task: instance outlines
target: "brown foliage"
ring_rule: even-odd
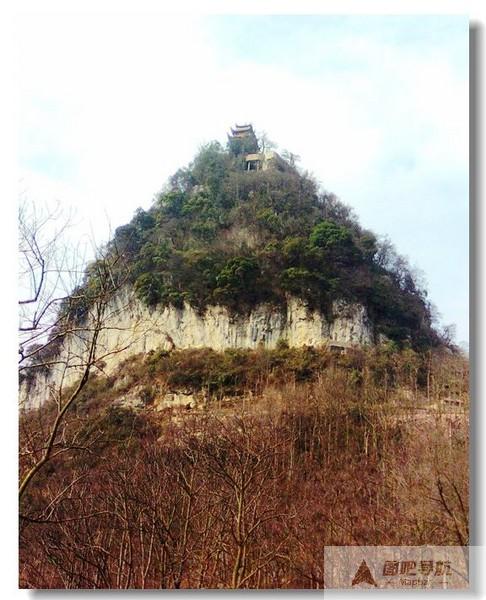
[[[323,583],[323,549],[325,545],[373,545],[468,544],[468,431],[466,410],[421,409],[397,400],[400,390],[384,392],[383,380],[366,371],[366,356],[345,357],[309,382],[282,384],[264,388],[258,400],[243,410],[236,400],[232,411],[196,411],[169,416],[149,409],[138,412],[112,408],[95,420],[88,414],[73,414],[70,424],[84,450],[58,455],[28,492],[28,510],[20,522],[20,585],[25,588],[321,588]],[[395,380],[408,381],[411,390],[443,389],[438,377],[448,377],[448,386],[464,384],[462,365],[457,380],[451,381],[451,365],[438,361],[423,383],[417,383],[418,366],[405,355],[395,358]],[[38,427],[43,415],[32,413],[24,417],[21,442],[31,438],[24,433]]]

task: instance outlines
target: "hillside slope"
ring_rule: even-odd
[[[446,346],[432,326],[430,305],[403,259],[372,233],[362,229],[348,208],[285,160],[261,151],[253,137],[247,143],[211,144],[203,148],[188,167],[177,172],[147,211],[139,209],[130,223],[120,228],[86,271],[84,282],[61,303],[56,319],[28,349],[21,348],[21,405],[19,426],[19,586],[27,588],[170,589],[323,589],[323,546],[383,545],[396,546],[467,546],[469,537],[468,466],[469,365],[466,358]]]
[[[126,355],[158,349],[210,347],[214,349],[276,347],[280,340],[292,346],[373,344],[384,341],[419,351],[440,345],[441,339],[432,326],[431,310],[424,290],[418,285],[405,260],[397,255],[389,242],[362,228],[348,207],[331,194],[321,190],[312,178],[273,153],[255,153],[256,138],[250,150],[230,143],[225,150],[217,141],[202,148],[189,166],[175,173],[147,211],[138,208],[131,222],[118,228],[99,259],[88,266],[83,283],[62,303],[58,325],[52,328],[50,341],[40,351],[31,352],[34,373],[22,373],[21,401],[25,406],[43,405],[47,389],[74,382],[88,363],[103,363],[108,373],[116,369]],[[267,168],[248,170],[256,157],[270,156]],[[101,311],[94,307],[102,300],[102,326],[96,327]],[[96,329],[96,354],[89,358]]]
[[[418,349],[435,345],[440,341],[431,324],[431,313],[425,290],[419,286],[405,259],[396,254],[389,241],[380,242],[373,233],[362,228],[350,210],[333,195],[321,190],[310,176],[287,163],[271,169],[255,171],[245,170],[244,156],[213,142],[201,149],[191,164],[175,173],[148,211],[138,209],[131,222],[117,229],[106,251],[121,258],[118,275],[127,279],[146,306],[183,306],[185,301],[202,314],[208,305],[226,306],[232,314],[244,314],[262,303],[284,308],[290,296],[302,299],[308,307],[330,316],[333,301],[340,300],[364,305],[378,333],[400,344],[407,343]],[[74,317],[82,317],[88,307],[73,300],[67,308]]]

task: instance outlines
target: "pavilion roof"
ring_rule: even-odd
[[[243,125],[235,125],[235,127],[231,129],[233,134],[242,133],[252,133],[253,135],[253,128],[251,124],[247,124]]]

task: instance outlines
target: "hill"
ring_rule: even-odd
[[[324,587],[323,546],[386,545],[394,546],[462,545],[468,544],[468,362],[445,346],[432,325],[430,305],[406,263],[391,246],[360,226],[350,210],[287,159],[261,148],[245,127],[236,129],[225,148],[215,142],[203,147],[189,166],[175,173],[148,211],[139,209],[130,223],[117,229],[112,240],[87,270],[84,282],[62,301],[56,320],[32,338],[42,342],[21,350],[21,402],[19,444],[20,586],[28,588],[160,588],[317,589]],[[338,338],[355,340],[339,353],[330,343]]]
[[[47,329],[47,342],[23,353],[21,403],[30,407],[44,403],[50,389],[76,382],[87,364],[103,365],[107,373],[115,372],[127,355],[172,349],[211,348],[220,351],[233,348],[275,348],[282,342],[294,347],[332,345],[343,347],[387,343],[392,350],[409,349],[420,352],[444,345],[445,341],[433,327],[431,305],[404,257],[398,256],[390,242],[361,227],[351,209],[325,190],[307,173],[297,168],[292,153],[285,159],[260,145],[250,125],[233,131],[225,149],[216,141],[201,148],[191,163],[171,177],[148,210],[138,209],[130,222],[118,228],[98,259],[87,267],[83,283],[62,301],[57,320]]]
[[[185,301],[202,314],[208,305],[224,305],[234,314],[244,314],[263,302],[278,307],[285,306],[290,296],[301,298],[308,307],[329,314],[335,299],[364,304],[380,340],[386,338],[399,344],[421,349],[440,344],[440,339],[432,324],[431,309],[425,293],[404,258],[397,255],[389,241],[380,241],[374,233],[362,228],[350,209],[332,194],[322,190],[310,175],[297,169],[292,161],[272,160],[267,168],[252,169],[247,157],[259,157],[257,153],[247,154],[248,147],[235,146],[231,139],[225,149],[217,141],[202,147],[191,163],[174,174],[148,210],[138,209],[130,223],[118,228],[108,246],[108,254],[122,256],[118,275],[127,279],[146,306],[183,306]],[[67,309],[78,318],[86,312],[86,306],[72,301]]]

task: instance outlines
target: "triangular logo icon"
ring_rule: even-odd
[[[377,585],[365,560],[363,559],[354,577],[352,582],[352,586],[356,586],[365,583],[377,587]]]

